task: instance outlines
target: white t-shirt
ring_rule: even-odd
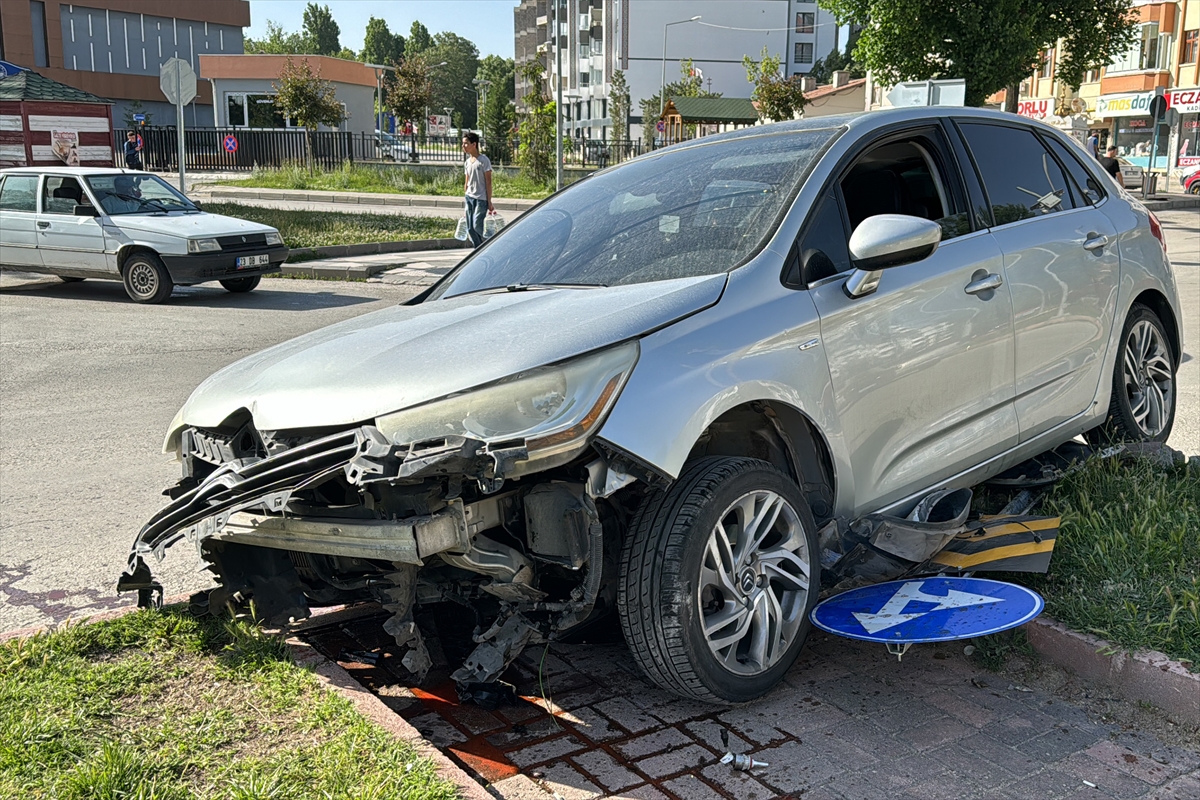
[[[486,155],[481,154],[477,157],[468,157],[465,163],[466,188],[465,193],[466,197],[487,201],[487,192],[484,174],[493,171],[490,161]]]

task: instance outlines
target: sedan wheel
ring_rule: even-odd
[[[173,283],[168,272],[156,255],[144,252],[138,252],[129,257],[125,263],[123,271],[123,281],[127,294],[136,302],[153,304],[160,303],[169,297],[173,288]]]
[[[663,688],[687,697],[711,702],[740,703],[762,696],[782,678],[797,656],[810,629],[808,614],[816,600],[818,581],[814,522],[795,482],[768,463],[748,458],[708,457],[693,462],[667,490],[649,495],[635,516],[625,542],[618,602],[623,630],[634,657],[648,677]]]
[[[1176,402],[1174,361],[1171,349],[1159,318],[1147,307],[1135,304],[1124,326],[1118,360],[1114,371],[1112,393],[1108,418],[1093,438],[1102,443],[1125,441],[1165,441],[1169,436],[1174,420]]]

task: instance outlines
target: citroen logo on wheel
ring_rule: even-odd
[[[743,571],[740,580],[740,587],[744,593],[748,594],[753,591],[757,583],[757,577],[755,573],[752,569],[747,569]]]

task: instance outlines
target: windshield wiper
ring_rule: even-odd
[[[580,289],[606,288],[608,284],[572,283],[535,283],[531,284],[516,283],[503,286],[493,286],[483,287],[473,290],[447,296],[444,299],[451,299],[489,292],[518,292],[534,290],[543,290],[563,288],[569,289],[573,288]]]

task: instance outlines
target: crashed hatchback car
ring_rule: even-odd
[[[1181,338],[1176,290],[1159,222],[1058,130],[1016,116],[958,108],[906,109],[754,127],[666,148],[594,175],[541,203],[480,248],[430,290],[403,305],[335,324],[241,360],[201,383],[169,426],[164,449],[183,463],[169,503],[139,534],[119,586],[152,603],[158,587],[146,559],[187,537],[219,578],[208,605],[253,600],[262,616],[302,617],[314,606],[375,599],[393,614],[385,624],[418,678],[431,665],[413,607],[449,602],[475,616],[474,648],[452,675],[463,686],[494,681],[527,644],[563,637],[606,612],[618,613],[632,656],[653,682],[680,695],[721,704],[746,701],[766,693],[792,664],[805,640],[824,571],[843,557],[834,538],[817,535],[872,513],[906,514],[936,490],[971,486],[1083,433],[1095,439],[1165,440],[1172,427]]]

